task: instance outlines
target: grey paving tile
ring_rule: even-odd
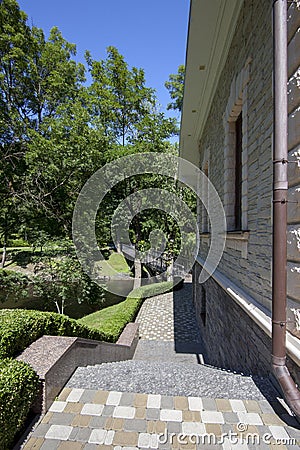
[[[221,450],[223,449],[223,445],[205,444],[199,443],[201,444],[197,444],[196,447],[197,450]],[[239,448],[237,447],[236,447],[237,449]]]
[[[80,398],[80,403],[91,403],[97,391],[93,389],[85,389],[83,393]]]
[[[261,400],[260,402],[259,400],[259,405],[263,413],[274,413],[274,411],[272,407],[268,401],[266,400]]]
[[[49,429],[51,425],[49,424],[39,424],[34,430],[32,434],[32,437],[44,437],[47,432]]]
[[[182,432],[182,426],[180,422],[174,422],[171,421],[167,422],[167,429],[168,433],[175,433],[177,434]]]
[[[123,393],[120,401],[119,406],[133,406],[134,398],[134,393],[125,393],[127,392]]]
[[[286,430],[288,434],[291,438],[295,438],[296,439],[300,442],[300,427],[298,423],[297,428],[291,427],[286,428]]]
[[[160,410],[156,408],[147,408],[146,411],[146,419],[149,420],[159,420],[160,416]]]
[[[115,409],[115,406],[110,405],[106,405],[105,407],[104,405],[104,408],[102,412],[102,416],[107,417],[112,416]]]
[[[91,433],[91,429],[86,427],[75,427],[77,428],[73,428],[73,429],[70,436],[68,440],[72,441],[81,442],[88,442]]]
[[[83,450],[94,450],[98,449],[98,445],[96,444],[87,443],[84,447]]]
[[[215,411],[217,410],[217,406],[215,400],[212,398],[203,398],[202,401],[203,405],[203,409],[206,410]]]
[[[53,414],[49,421],[49,424],[66,425],[71,425],[74,419],[75,415],[76,414],[66,413],[53,413]]]
[[[107,416],[92,416],[89,424],[89,428],[102,428],[104,427],[107,420]]]
[[[172,396],[162,396],[161,399],[161,409],[173,409],[174,407],[174,401]]]
[[[270,446],[268,444],[264,443],[262,439],[261,438],[259,444],[255,444],[249,443],[247,445],[249,450],[270,450]]]
[[[223,412],[223,416],[224,416],[225,423],[232,424],[238,423],[239,421],[237,413],[231,412]]]
[[[125,419],[124,424],[124,429],[125,431],[129,431],[146,432],[147,430],[147,421],[142,419]]]
[[[46,439],[43,443],[41,447],[40,446],[40,450],[55,450],[59,447],[58,446],[63,442],[55,439]]]

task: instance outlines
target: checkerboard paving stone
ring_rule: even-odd
[[[105,406],[100,404],[86,403],[83,407],[80,414],[83,415],[90,415],[95,416],[93,415],[100,416]]]
[[[200,411],[204,408],[203,407],[202,399],[197,397],[189,397],[188,400],[189,405],[189,409],[192,411]]]
[[[232,408],[233,413],[234,412],[246,412],[246,408],[244,402],[242,400],[238,400],[234,399],[235,400],[229,400]]]
[[[161,400],[161,395],[156,395],[150,394],[148,395],[147,404],[147,408],[160,408]]]
[[[67,402],[79,402],[80,399],[82,394],[84,393],[84,389],[79,389],[73,388],[66,399]]]
[[[255,413],[251,413],[239,412],[237,414],[240,422],[247,425],[263,425],[263,422],[259,414]]]
[[[62,392],[46,414],[35,427],[28,440],[22,448],[26,450],[50,450],[71,448],[89,450],[102,448],[107,449],[127,448],[174,449],[197,448],[205,449],[207,445],[200,446],[188,441],[180,442],[180,435],[194,436],[207,434],[219,437],[224,433],[237,433],[238,438],[243,438],[245,433],[238,427],[240,423],[244,424],[247,433],[260,435],[269,434],[272,439],[270,445],[266,448],[278,450],[282,448],[289,450],[295,446],[296,439],[300,443],[300,427],[281,405],[276,405],[276,411],[265,401],[233,400],[192,397],[166,396],[146,394],[101,391],[70,389]],[[166,435],[168,439],[174,434],[173,442],[162,445],[159,438]],[[286,444],[288,439],[295,439],[291,445],[275,446],[279,438]],[[227,441],[221,447],[213,446],[209,448],[230,449],[231,442]],[[241,442],[233,448],[247,448]],[[247,449],[262,448],[250,444]],[[284,416],[289,419],[290,426],[283,420]]]
[[[68,440],[72,431],[72,427],[71,426],[59,425],[51,425],[45,436],[46,439]]]
[[[111,391],[110,393],[109,391],[108,397],[106,401],[106,405],[118,406],[120,402],[122,394],[123,393],[119,392]]]
[[[135,417],[135,413],[136,409],[133,407],[131,407],[117,406],[114,411],[113,413],[113,417],[117,418],[132,419]]]
[[[203,423],[210,423],[219,424],[223,424],[225,423],[223,414],[222,413],[218,411],[213,411],[209,410],[207,411],[202,411],[201,414],[201,418]]]
[[[51,412],[63,412],[67,404],[67,402],[59,401],[54,401],[50,407],[49,410]]]

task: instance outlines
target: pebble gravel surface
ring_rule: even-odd
[[[125,361],[78,368],[67,384],[69,388],[99,389],[108,390],[177,396],[192,396],[235,399],[244,398],[242,399],[262,400],[266,398],[270,401],[275,399],[277,394],[267,379],[254,378],[228,372],[207,366],[192,364],[168,363],[131,360]]]

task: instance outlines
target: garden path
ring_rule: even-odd
[[[282,400],[267,380],[243,376],[205,365],[205,358],[200,333],[195,320],[191,292],[191,284],[187,282],[182,290],[145,300],[137,319],[140,325],[140,340],[133,360],[78,368],[47,413],[37,424],[22,448],[27,449],[82,449],[86,450],[99,449],[127,450],[148,448],[153,449],[252,449],[295,449],[300,441],[299,427]]]

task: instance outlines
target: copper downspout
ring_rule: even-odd
[[[273,6],[274,60],[274,161],[273,184],[273,233],[272,310],[272,371],[288,405],[300,422],[300,394],[286,366],[286,307],[287,285],[286,269],[287,249],[287,196],[288,188],[287,165],[288,152],[287,145],[287,123],[288,119],[287,96],[287,0],[275,0]]]

